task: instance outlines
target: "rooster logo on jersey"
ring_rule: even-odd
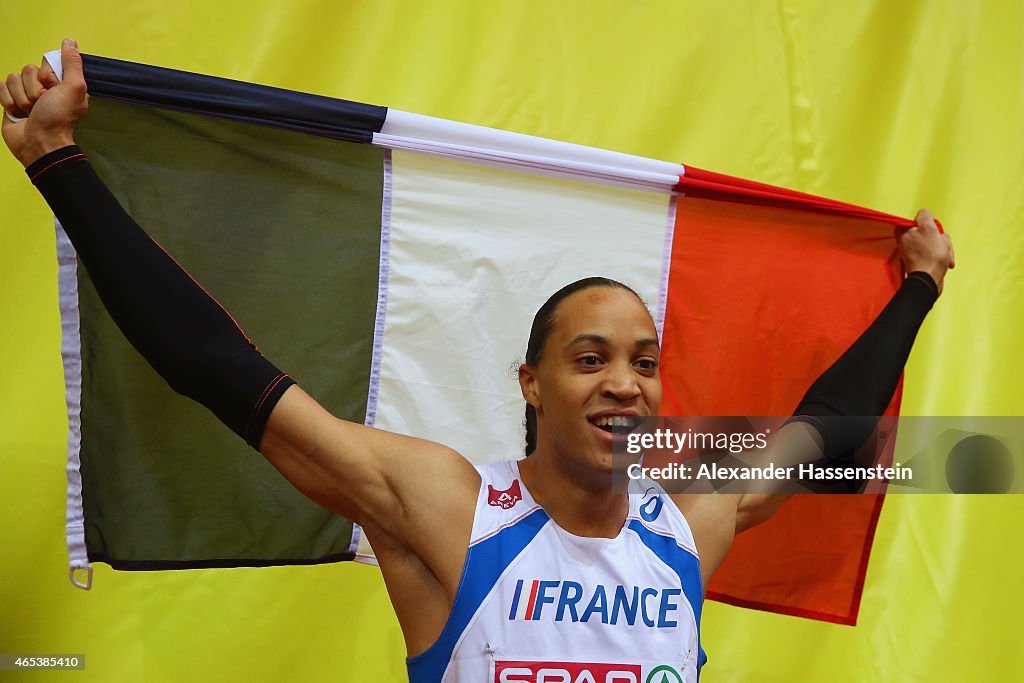
[[[519,480],[517,478],[508,489],[502,490],[496,490],[492,485],[488,484],[488,501],[489,505],[502,508],[506,510],[512,508],[522,497]]]

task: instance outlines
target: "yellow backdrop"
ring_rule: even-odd
[[[1020,360],[1024,239],[1018,222],[1024,214],[1024,6],[1019,2],[890,2],[886,0],[667,1],[497,0],[490,2],[217,0],[173,5],[162,0],[5,3],[0,68],[13,71],[72,35],[86,52],[302,90],[691,164],[817,193],[908,216],[921,206],[931,207],[955,237],[959,266],[920,337],[908,369],[905,414],[1024,415],[1024,364]],[[76,590],[67,581],[63,526],[65,428],[53,233],[49,213],[11,157],[0,162],[0,458],[0,652],[86,653],[86,672],[39,674],[36,680],[157,681],[282,680],[402,680],[403,643],[377,570],[353,565],[132,574],[98,567],[92,593]],[[858,626],[851,628],[707,604],[703,636],[710,658],[704,681],[1013,681],[1024,668],[1024,650],[1019,647],[1024,503],[1020,497],[891,496],[883,513]]]

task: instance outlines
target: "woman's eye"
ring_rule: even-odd
[[[601,363],[601,359],[597,356],[589,355],[591,356],[585,356],[578,359],[578,362],[582,365],[589,367],[595,367]]]
[[[657,369],[658,365],[657,361],[650,359],[641,359],[636,361],[636,365],[643,370],[653,371]]]

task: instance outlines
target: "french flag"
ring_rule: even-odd
[[[530,580],[519,579],[516,583],[508,619],[511,620],[533,620],[535,616],[535,608],[538,589],[540,581],[536,579]]]

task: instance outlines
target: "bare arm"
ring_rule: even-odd
[[[270,415],[260,446],[261,453],[295,486],[314,501],[364,525],[377,524],[389,528],[396,536],[415,539],[430,531],[433,523],[448,525],[452,521],[442,511],[454,514],[463,509],[471,515],[480,478],[471,464],[454,450],[434,442],[396,434],[335,418],[299,387],[295,385],[286,392]]]

